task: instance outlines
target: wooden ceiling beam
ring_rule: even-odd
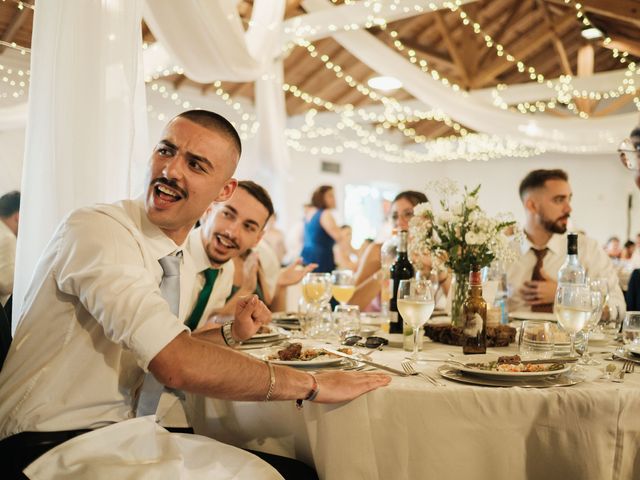
[[[581,0],[580,2],[583,8],[589,12],[592,12],[600,15],[640,26],[640,3],[636,0]],[[565,0],[546,0],[558,4],[566,5]]]
[[[546,3],[542,0],[536,0],[537,5],[540,9],[542,13],[544,21],[551,33],[552,42],[560,61],[560,65],[565,75],[573,76],[573,74],[567,53],[563,43],[557,31],[553,20],[547,8]]]
[[[527,2],[523,0],[515,0],[507,15],[505,15],[503,21],[499,23],[497,28],[496,33],[493,37],[496,43],[502,44],[506,35],[509,31],[509,27],[513,24],[515,19],[520,17],[524,9],[527,8]],[[481,54],[478,63],[480,69],[484,64],[486,58],[492,53],[492,49],[485,48]]]
[[[23,8],[16,10],[10,22],[0,38],[3,42],[11,43],[17,33],[23,25],[26,20],[27,20],[30,9],[28,8]],[[4,45],[0,45],[0,53],[4,52],[6,48]]]
[[[468,89],[470,85],[470,77],[461,54],[458,47],[453,40],[449,28],[446,23],[444,13],[438,10],[434,13],[435,23],[442,37],[446,47],[455,65],[460,78],[463,80],[463,86]]]
[[[595,63],[595,52],[593,47],[589,42],[580,47],[577,53],[577,77],[588,77],[593,75]],[[575,101],[577,107],[582,111],[590,115],[593,113],[599,101],[586,98],[576,98]]]
[[[420,45],[412,39],[401,39],[402,43],[407,47],[414,50],[418,54],[429,62],[437,63],[439,67],[444,67],[451,70],[456,71],[456,65],[449,59],[443,56],[436,51],[422,45]]]
[[[640,58],[640,42],[628,38],[621,35],[615,34],[609,34],[612,41],[607,44],[601,43],[603,47],[611,50],[616,49],[620,51],[626,51],[635,56]]]
[[[524,61],[530,55],[541,47],[544,43],[548,42],[552,35],[551,31],[545,25],[530,31],[507,49],[516,59]],[[484,69],[477,82],[477,86],[483,86],[495,80],[498,75],[510,69],[515,67],[515,62],[509,62],[504,58],[499,58]],[[575,16],[572,12],[557,21],[556,29],[560,31],[570,24],[575,22]]]
[[[610,103],[606,106],[591,114],[592,117],[603,117],[614,113],[618,111],[625,106],[632,102],[635,95],[635,93],[621,96]]]

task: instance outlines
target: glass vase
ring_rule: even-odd
[[[451,286],[452,295],[451,300],[451,315],[452,325],[461,328],[464,326],[465,320],[463,314],[463,305],[468,293],[468,273],[454,273]]]

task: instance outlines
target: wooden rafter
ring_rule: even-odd
[[[537,0],[537,4],[542,13],[544,21],[551,33],[551,39],[560,61],[560,64],[565,74],[572,76],[573,74],[567,53],[553,21],[545,3],[544,0]]]
[[[592,76],[594,72],[595,60],[595,52],[593,46],[588,43],[579,48],[577,55],[577,77],[585,77]],[[582,111],[590,115],[593,113],[597,105],[598,101],[585,98],[575,99],[576,106]]]
[[[620,51],[626,51],[635,56],[640,57],[640,42],[628,38],[621,35],[615,34],[610,34],[612,41],[606,44],[602,43],[602,46],[609,49],[616,49]]]
[[[24,24],[25,20],[27,20],[30,10],[27,8],[23,8],[21,9],[17,9],[7,27],[1,35],[0,40],[8,43],[12,42],[16,34]],[[4,52],[6,48],[4,45],[0,45],[0,53]]]
[[[592,114],[593,117],[601,117],[609,115],[614,113],[618,111],[625,106],[632,102],[635,95],[635,93],[621,96],[613,101],[608,105],[600,109]]]
[[[457,66],[453,62],[436,51],[422,45],[416,44],[418,43],[411,39],[402,39],[402,43],[408,48],[412,49],[427,61],[435,63],[439,69],[442,67],[455,71]]]
[[[513,24],[515,19],[520,17],[525,9],[527,8],[527,2],[523,0],[515,0],[508,14],[504,18],[502,22],[499,22],[494,39],[496,43],[502,44],[506,35],[509,31],[509,27]],[[478,60],[479,67],[482,67],[487,57],[492,53],[490,49],[486,47],[481,54]]]
[[[449,28],[446,23],[444,14],[439,10],[435,12],[435,22],[454,64],[456,65],[460,77],[463,81],[464,86],[468,88],[470,85],[470,78],[469,73],[466,68],[464,60],[460,52],[458,47],[453,40]]]
[[[636,0],[581,0],[580,3],[585,10],[620,21],[631,23],[636,25],[640,25],[640,3]],[[566,5],[565,0],[547,0],[558,4]]]
[[[552,34],[546,26],[540,26],[540,27],[532,29],[525,35],[508,47],[510,52],[516,59],[524,60],[531,54],[537,50],[549,40]],[[498,75],[512,68],[516,65],[503,58],[499,58],[490,65],[484,69],[477,82],[477,86],[485,85],[495,80]],[[572,12],[557,21],[556,31],[561,31],[568,25],[575,22],[575,16]]]

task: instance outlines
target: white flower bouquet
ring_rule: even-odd
[[[475,264],[481,268],[488,265],[495,259],[508,263],[515,259],[515,252],[510,246],[514,236],[520,238],[521,234],[511,214],[500,214],[494,218],[489,216],[479,207],[478,200],[480,185],[470,191],[466,186],[461,193],[456,183],[448,180],[435,183],[433,189],[440,196],[438,212],[434,209],[431,203],[418,204],[414,209],[414,216],[409,223],[409,252],[412,259],[422,259],[430,253],[436,267],[447,266],[456,276],[456,283],[452,305],[452,317],[456,320],[456,315],[460,315],[461,304],[464,300],[469,274]]]

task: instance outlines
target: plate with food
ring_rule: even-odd
[[[444,378],[458,382],[477,386],[498,387],[503,387],[510,388],[514,387],[527,388],[536,388],[563,387],[575,385],[583,381],[584,377],[563,375],[540,377],[508,379],[497,377],[483,377],[472,375],[467,375],[456,368],[448,365],[443,365],[438,368],[438,373]]]
[[[302,368],[314,368],[330,366],[334,366],[343,363],[344,359],[328,353],[320,346],[304,346],[298,342],[278,347],[273,347],[262,352],[257,352],[254,354],[263,360],[267,360],[272,363]],[[338,350],[347,354],[353,354],[353,349],[349,348],[342,348]]]
[[[555,362],[553,358],[549,359],[535,360],[522,360],[518,355],[508,356],[500,356],[493,354],[485,354],[487,355],[462,356],[458,356],[447,362],[447,365],[466,374],[493,378],[514,379],[519,379],[535,377],[544,377],[562,374],[570,370],[571,366],[567,363]],[[546,363],[537,363],[541,361]]]

